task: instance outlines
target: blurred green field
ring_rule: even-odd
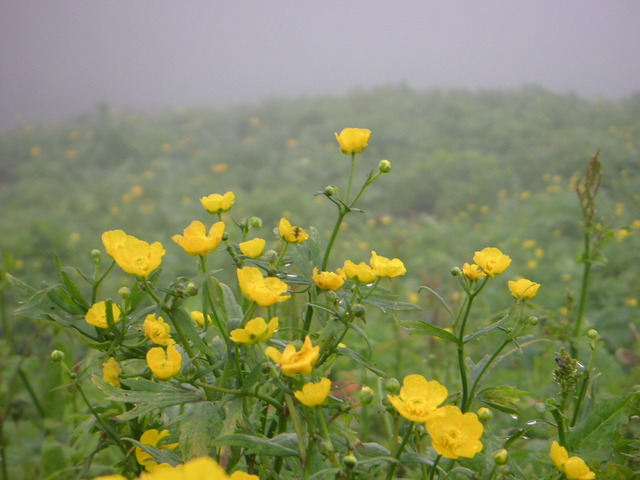
[[[358,159],[357,174],[361,179],[383,159],[391,160],[393,171],[379,180],[364,198],[362,214],[349,215],[333,258],[367,261],[371,251],[403,260],[409,273],[391,285],[400,300],[416,303],[423,310],[396,314],[400,319],[421,318],[445,329],[448,319],[436,298],[418,287],[426,284],[454,306],[460,297],[450,269],[470,261],[475,251],[495,245],[514,259],[508,277],[524,276],[542,284],[533,309],[541,320],[539,328],[550,342],[534,346],[503,369],[500,380],[535,393],[528,400],[530,409],[546,395],[553,365],[544,365],[539,353],[556,350],[568,326],[567,300],[578,296],[582,266],[577,260],[582,248],[583,235],[575,183],[591,156],[600,148],[605,177],[598,199],[598,214],[608,229],[602,260],[594,269],[586,321],[602,335],[605,346],[598,360],[602,387],[610,394],[622,394],[640,381],[640,180],[640,93],[621,101],[591,100],[530,87],[515,91],[418,91],[397,87],[358,92],[339,98],[303,98],[222,109],[183,109],[146,115],[111,111],[106,105],[80,118],[13,130],[0,135],[0,247],[4,253],[2,270],[33,285],[56,283],[54,254],[65,264],[92,271],[91,249],[102,248],[100,235],[116,228],[151,242],[160,240],[168,251],[162,273],[168,280],[193,271],[193,262],[169,239],[195,220],[210,221],[198,199],[211,193],[235,192],[237,200],[229,217],[239,221],[256,215],[263,220],[261,235],[279,245],[270,232],[285,213],[295,224],[329,233],[335,213],[325,197],[313,195],[331,184],[344,185],[350,157],[338,154],[334,134],[346,127],[370,128],[373,133],[365,155]],[[10,451],[17,462],[51,461],[50,474],[80,454],[65,444],[72,427],[59,421],[76,408],[65,403],[68,393],[58,370],[46,362],[53,347],[77,355],[83,352],[70,333],[50,323],[12,316],[18,297],[3,281],[2,370],[18,373],[2,381],[0,406],[10,421],[3,435],[23,439],[25,448]],[[377,365],[400,378],[419,367],[447,382],[455,376],[455,366],[439,364],[449,346],[400,333],[389,315],[378,315],[370,332]],[[508,306],[507,278],[496,280],[476,306],[481,321],[495,314],[496,305]],[[234,272],[230,261],[220,259],[221,277],[233,283]],[[400,356],[393,347],[401,337],[410,347]],[[28,376],[35,391],[29,392],[19,376]],[[132,281],[123,275],[109,290]]]

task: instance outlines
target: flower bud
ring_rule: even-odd
[[[222,236],[222,241],[226,241],[225,242],[228,240],[229,236],[228,232],[225,231]]]
[[[91,250],[91,257],[96,261],[100,260],[101,258],[101,254],[100,250],[96,249],[92,249],[94,250]]]
[[[504,465],[507,463],[508,459],[508,453],[506,449],[501,449],[497,451],[493,454],[493,459],[497,465]]]
[[[535,405],[535,410],[539,413],[541,414],[546,412],[547,411],[547,407],[545,403],[541,402],[537,402]]]
[[[493,418],[493,413],[489,408],[485,407],[482,407],[478,409],[477,413],[478,419],[482,422],[487,422]]]
[[[74,372],[70,372],[69,374],[69,378],[72,380],[76,380],[77,378],[77,374]]]
[[[392,169],[391,161],[384,159],[379,162],[379,163],[378,167],[380,172],[383,173],[389,173]]]
[[[592,340],[596,340],[599,336],[597,330],[593,329],[589,329],[586,334]]]
[[[366,308],[361,304],[355,304],[351,306],[351,310],[354,316],[361,318],[365,316],[366,312]]]
[[[129,297],[131,293],[131,291],[128,287],[124,286],[118,290],[118,296],[123,299],[125,299]]]
[[[343,463],[346,468],[348,469],[352,469],[356,467],[358,462],[356,457],[352,455],[346,455],[343,459]]]
[[[192,282],[189,282],[186,286],[185,291],[185,295],[188,296],[193,296],[197,295],[198,291],[198,287]]]
[[[334,186],[330,185],[326,187],[325,188],[323,192],[325,195],[329,197],[334,195],[336,191],[336,189]]]
[[[392,394],[396,394],[400,389],[400,385],[399,381],[395,378],[388,378],[385,382],[385,389],[388,393]]]
[[[265,254],[266,257],[269,263],[272,264],[276,262],[278,258],[278,253],[274,250],[268,250]]]
[[[60,363],[64,360],[65,356],[64,352],[63,352],[59,350],[53,350],[51,353],[50,357],[52,362],[56,363]]]
[[[451,275],[455,277],[460,275],[462,274],[462,270],[458,267],[456,266],[451,269]]]
[[[538,318],[535,316],[531,316],[527,318],[527,323],[532,326],[536,326],[538,323]]]
[[[373,391],[369,386],[363,385],[361,388],[359,396],[361,404],[366,405],[370,404],[373,400],[374,396],[374,392]]]
[[[328,302],[333,303],[336,301],[337,297],[336,291],[328,290],[326,292],[325,290],[325,295]]]
[[[251,227],[252,228],[261,228],[263,224],[261,218],[257,217],[254,216],[249,219],[249,224]]]

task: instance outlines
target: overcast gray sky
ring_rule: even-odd
[[[266,97],[348,93],[352,88],[404,83],[414,87],[514,88],[532,82],[555,91],[574,91],[583,96],[618,98],[640,90],[640,0],[289,0],[206,0],[1,0],[0,5],[0,130],[26,122],[48,121],[94,110],[98,103],[139,110],[184,106],[208,106],[257,101]]]

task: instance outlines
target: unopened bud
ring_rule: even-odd
[[[451,275],[455,277],[460,275],[462,274],[462,270],[458,267],[456,266],[451,269]]]
[[[596,340],[599,336],[597,330],[593,329],[589,329],[586,334],[592,340]]]
[[[229,237],[229,236],[228,232],[224,232],[222,236],[222,241],[227,241]]]
[[[504,465],[507,463],[508,459],[508,451],[505,449],[501,449],[497,451],[493,454],[493,459],[497,465]]]
[[[268,250],[265,254],[266,257],[270,264],[271,263],[272,264],[276,262],[278,258],[278,253],[274,250]]]
[[[101,256],[102,255],[100,250],[96,249],[92,249],[94,250],[91,250],[91,257],[96,261],[100,260]]]
[[[118,296],[123,299],[125,299],[129,297],[131,293],[131,291],[128,287],[124,286],[125,287],[121,287],[118,291]]]
[[[351,306],[351,310],[354,316],[361,318],[365,316],[366,312],[366,308],[361,304],[355,304]]]
[[[489,408],[485,407],[482,407],[478,409],[477,413],[478,417],[481,422],[487,422],[493,418],[493,413]]]
[[[384,159],[379,162],[379,163],[378,167],[380,172],[383,173],[389,173],[392,169],[391,161]]]
[[[185,295],[188,296],[193,296],[197,295],[198,291],[198,287],[193,282],[189,282],[186,286],[185,291]]]
[[[397,393],[400,389],[400,385],[399,381],[395,378],[388,378],[385,382],[385,389],[388,393],[393,394]]]
[[[326,300],[332,303],[336,301],[337,297],[336,291],[328,290],[325,292]]]
[[[346,455],[343,459],[343,463],[346,468],[348,469],[352,469],[356,467],[358,462],[356,457],[352,455]]]
[[[361,388],[359,396],[361,404],[366,405],[370,404],[373,400],[374,396],[374,392],[373,391],[369,386],[363,385]]]
[[[329,197],[334,195],[336,191],[336,189],[334,186],[330,185],[326,187],[325,188],[323,192],[325,195]]]
[[[536,326],[538,323],[538,318],[535,316],[531,316],[527,318],[527,323],[532,326]]]
[[[249,219],[249,224],[251,227],[252,228],[261,228],[263,224],[261,218],[257,217],[254,216]]]
[[[65,356],[64,352],[63,352],[59,350],[53,350],[51,353],[50,357],[52,362],[56,363],[60,363],[64,360]]]

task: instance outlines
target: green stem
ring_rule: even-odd
[[[413,431],[414,422],[411,422],[403,438],[401,443],[398,447],[394,455],[394,459],[399,460],[404,449]],[[389,469],[387,473],[386,480],[391,480],[397,466],[398,462],[390,463]]]
[[[285,393],[284,396],[289,412],[291,416],[298,439],[298,442],[302,464],[305,465],[306,461],[306,450],[305,439],[306,435],[301,421],[291,395]]]
[[[435,473],[437,470],[437,466],[439,462],[439,460],[443,457],[440,455],[438,455],[435,460],[432,466],[431,472],[429,478],[429,480],[433,480]]]
[[[339,468],[340,464],[336,457],[330,435],[324,415],[322,409],[313,407],[316,415],[316,417],[319,421],[324,436],[328,444],[329,456],[330,460],[334,467]]]
[[[461,409],[463,412],[467,411],[473,401],[474,396],[482,378],[490,366],[496,359],[505,347],[511,342],[511,338],[507,338],[498,348],[492,355],[483,367],[476,377],[470,389],[468,397],[465,405],[463,402],[463,408]]]
[[[583,255],[584,267],[579,301],[576,316],[576,321],[574,331],[574,338],[579,336],[582,326],[588,293],[590,274],[592,265],[590,256],[591,254],[591,234],[587,231],[585,234],[585,250]],[[577,352],[577,348],[575,344],[575,338],[571,343],[571,354],[575,359]]]
[[[351,192],[354,174],[355,166],[355,162],[356,154],[352,152],[351,157],[351,162],[350,173],[347,192],[345,200],[345,203],[348,205]]]
[[[18,368],[18,374],[24,385],[31,399],[39,414],[43,418],[47,417],[45,411],[35,393],[29,381],[22,368]]]
[[[321,267],[321,271],[326,271],[330,254],[334,244],[336,240],[342,223],[344,218],[349,212],[349,210],[343,210],[343,207],[340,207],[341,209],[337,220],[333,230],[323,258]]]

